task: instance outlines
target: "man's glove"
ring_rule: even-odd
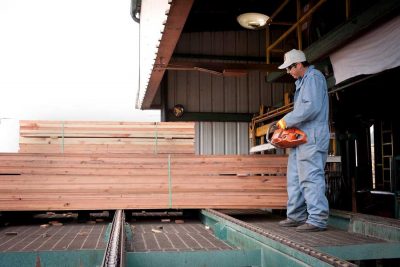
[[[276,125],[280,128],[282,129],[286,129],[287,128],[285,120],[283,118],[279,120]]]

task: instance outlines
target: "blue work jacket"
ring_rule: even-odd
[[[323,146],[326,147],[326,139],[329,139],[329,124],[328,120],[329,110],[329,99],[328,97],[326,80],[322,73],[311,64],[306,71],[303,77],[301,77],[295,82],[296,88],[294,98],[294,107],[293,111],[285,115],[284,119],[288,128],[296,127],[304,131],[307,135],[309,141],[316,143],[316,136],[319,136],[324,142]]]

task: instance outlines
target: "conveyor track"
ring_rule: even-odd
[[[114,215],[113,222],[111,226],[110,237],[108,241],[104,255],[103,261],[101,267],[124,267],[125,239],[125,216],[123,210],[117,210]]]
[[[304,253],[320,260],[330,265],[339,267],[343,267],[358,266],[351,263],[314,249],[314,248],[300,244],[288,239],[270,232],[257,226],[247,223],[215,210],[211,209],[206,209],[205,211],[237,225],[238,225],[252,231],[268,238]]]

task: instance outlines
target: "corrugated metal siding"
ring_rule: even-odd
[[[182,104],[187,112],[216,112],[239,113],[257,113],[261,104],[270,106],[282,103],[285,86],[293,86],[286,84],[273,84],[265,82],[267,73],[258,71],[251,71],[246,77],[222,77],[202,72],[188,71],[168,71],[168,110],[176,104]],[[265,31],[242,31],[240,32],[214,32],[186,33],[182,35],[175,52],[185,54],[193,54],[235,56],[265,56]],[[201,154],[248,154],[249,148],[248,123],[220,122],[198,122],[196,126],[196,153]]]

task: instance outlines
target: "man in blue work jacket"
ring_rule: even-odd
[[[287,190],[288,194],[287,213],[287,219],[279,222],[279,225],[285,227],[296,227],[296,231],[303,232],[310,232],[326,230],[329,213],[329,208],[327,199],[325,195],[325,180],[324,169],[328,153],[330,133],[328,119],[329,102],[327,90],[326,80],[322,73],[307,62],[305,54],[299,50],[294,49],[284,54],[284,62],[278,69],[286,69],[288,74],[297,80],[295,81],[296,88],[294,98],[294,107],[293,111],[287,114],[276,124],[283,129],[294,127],[298,128],[306,133],[307,137],[307,143],[291,148],[288,160],[287,177]]]

